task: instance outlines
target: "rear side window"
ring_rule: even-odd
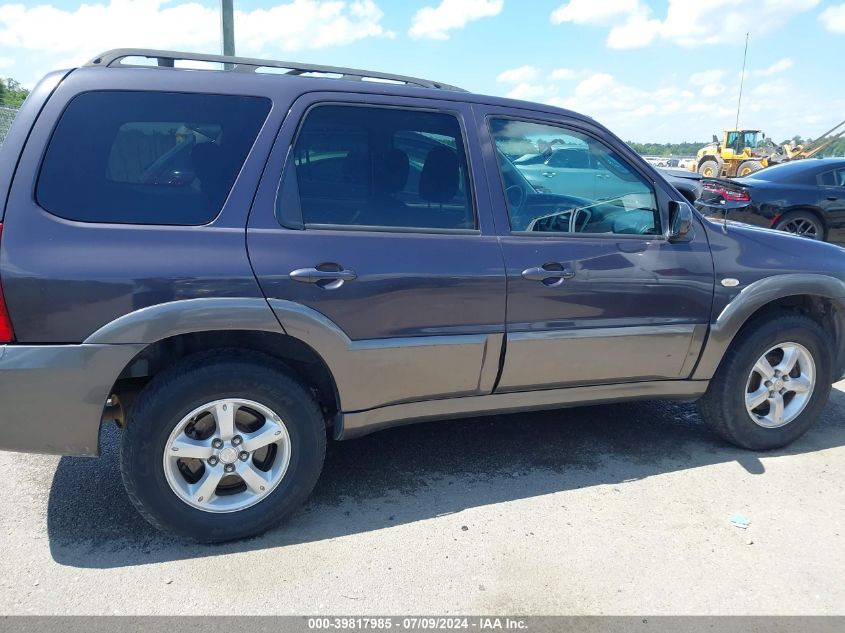
[[[820,174],[818,178],[820,184],[827,186],[845,187],[845,169],[839,169]]]
[[[310,110],[301,127],[286,169],[277,203],[277,216],[284,226],[327,227],[371,227],[379,229],[428,229],[455,230],[476,228],[465,149],[459,121],[454,115],[429,111],[369,106],[323,105]],[[301,222],[290,221],[301,216]]]
[[[74,98],[64,112],[53,134],[43,161],[36,192],[37,204],[56,215],[75,221],[137,224],[199,225],[208,223],[218,215],[270,109],[270,101],[265,98],[153,92],[110,91],[85,93]]]

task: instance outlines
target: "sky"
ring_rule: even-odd
[[[602,122],[627,141],[644,142],[704,141],[735,123],[746,32],[750,35],[739,125],[761,129],[778,142],[793,136],[816,137],[845,118],[845,0],[235,0],[236,47],[240,55],[365,68],[434,79],[481,93],[542,102],[579,111]],[[76,66],[110,48],[141,47],[215,53],[220,51],[218,0],[50,0],[4,3],[0,0],[0,76],[13,77],[30,88],[49,70]]]

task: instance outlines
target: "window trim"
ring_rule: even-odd
[[[556,233],[548,232],[512,230],[512,219],[505,192],[505,184],[501,168],[495,158],[495,168],[499,178],[500,190],[508,221],[508,235],[523,237],[541,237],[545,239],[576,238],[594,239],[599,238],[615,240],[622,239],[630,239],[650,241],[657,240],[663,241],[667,240],[663,227],[663,219],[660,207],[657,184],[652,178],[592,131],[570,123],[560,123],[528,116],[502,113],[486,114],[485,121],[486,131],[494,152],[498,151],[491,127],[491,121],[496,119],[522,122],[561,128],[566,130],[570,130],[598,142],[618,155],[625,165],[631,169],[643,179],[651,188],[656,206],[655,213],[658,221],[657,232],[653,234],[579,233],[560,232]]]
[[[53,120],[45,141],[41,146],[31,192],[31,200],[39,210],[63,221],[85,225],[116,226],[134,226],[179,228],[194,228],[210,226],[219,220],[225,211],[232,194],[236,189],[246,166],[250,159],[273,113],[275,102],[270,96],[259,94],[250,94],[180,90],[162,90],[139,88],[96,88],[77,92],[67,99]],[[89,94],[105,94],[107,93],[158,94],[211,97],[247,97],[265,101],[269,106],[257,129],[255,136],[249,146],[240,167],[236,171],[235,178],[220,208],[209,221],[197,224],[174,223],[130,222],[115,220],[85,220],[66,217],[43,206],[37,197],[49,148],[64,116],[76,99]],[[137,186],[132,183],[116,183]]]
[[[302,231],[351,231],[360,233],[373,232],[380,233],[482,235],[476,191],[476,181],[471,161],[466,125],[461,112],[457,110],[422,106],[366,103],[354,101],[330,100],[311,103],[302,114],[287,151],[274,198],[273,214],[276,221],[283,229]],[[462,139],[469,190],[469,200],[475,224],[474,228],[396,227],[383,226],[309,223],[305,221],[300,209],[300,227],[289,226],[281,222],[278,211],[282,188],[289,170],[293,152],[303,130],[306,120],[314,109],[328,106],[355,107],[359,108],[401,110],[451,115],[457,120]]]
[[[841,188],[845,187],[845,183],[841,185],[836,183],[837,176],[837,172],[841,172],[845,173],[845,167],[835,167],[824,171],[817,174],[816,178],[816,182],[818,186],[831,188]],[[834,184],[825,184],[823,181],[823,177],[828,174],[833,174]]]

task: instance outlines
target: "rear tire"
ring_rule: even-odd
[[[825,405],[831,389],[833,360],[827,334],[817,322],[803,315],[785,312],[756,320],[745,326],[725,355],[707,391],[698,403],[701,416],[714,432],[735,445],[752,450],[767,450],[784,446],[794,441],[813,426]],[[764,374],[768,373],[768,366],[762,373],[758,370],[764,357],[774,371],[771,381]],[[791,372],[785,372],[786,363],[794,357]],[[778,420],[778,397],[781,402],[780,408],[781,416]],[[781,394],[781,385],[785,390],[796,389]],[[811,385],[807,391],[796,391],[805,387]]]
[[[791,233],[815,240],[824,240],[825,236],[825,232],[824,225],[814,213],[806,211],[795,211],[783,215],[774,226],[775,229]]]
[[[202,542],[220,542],[257,535],[275,525],[303,503],[318,480],[325,456],[326,438],[324,418],[311,393],[280,362],[263,354],[233,350],[215,350],[190,356],[156,376],[142,392],[127,423],[121,442],[121,471],[128,496],[143,517],[160,530]]]

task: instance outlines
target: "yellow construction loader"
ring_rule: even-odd
[[[774,164],[813,157],[845,134],[845,120],[808,145],[786,143],[780,147],[776,145],[759,130],[749,129],[730,129],[725,131],[721,142],[714,134],[713,142],[699,150],[695,162],[689,166],[691,171],[696,171],[706,177],[743,177]]]

